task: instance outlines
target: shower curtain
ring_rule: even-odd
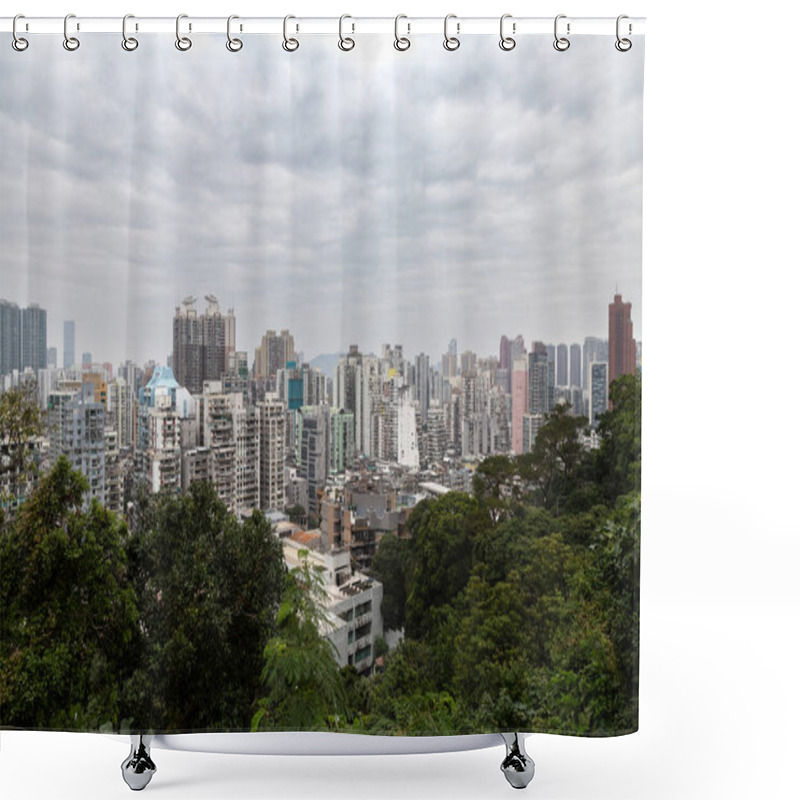
[[[627,50],[612,35],[553,37],[450,36],[363,34],[302,36],[288,19],[283,35],[190,34],[179,22],[178,34],[120,35],[67,31],[65,37],[27,35],[27,47],[0,47],[0,313],[0,492],[0,727],[125,732],[318,731],[415,736],[521,730],[597,736],[632,732],[638,725],[643,37]]]

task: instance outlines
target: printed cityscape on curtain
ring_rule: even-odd
[[[534,36],[506,54],[492,37],[475,37],[451,54],[434,37],[419,37],[405,54],[381,36],[361,36],[350,54],[311,37],[291,55],[264,36],[231,55],[219,37],[208,36],[183,54],[163,35],[126,54],[116,38],[96,35],[76,54],[37,40],[38,60],[3,52],[0,79],[0,195],[2,207],[0,266],[0,727],[129,731],[323,730],[404,736],[512,730],[611,736],[637,729],[641,395],[641,119],[643,52],[618,53],[606,37],[581,37],[563,54]]]

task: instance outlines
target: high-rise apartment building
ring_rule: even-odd
[[[330,412],[330,470],[332,474],[341,473],[353,465],[355,458],[355,418],[353,413],[338,408]]]
[[[528,383],[528,362],[524,357],[513,362],[512,383],[512,449],[515,454],[521,454],[525,452],[523,448],[523,417],[528,411],[529,390]]]
[[[286,431],[286,410],[283,404],[273,399],[268,399],[258,404],[259,414],[260,462],[260,502],[262,510],[283,510],[286,502],[286,481],[285,474],[286,460],[285,453]]]
[[[565,386],[569,385],[569,351],[566,344],[562,343],[557,345],[556,354],[556,386]]]
[[[15,370],[19,371],[21,367],[21,311],[17,304],[4,300],[0,300],[0,376],[11,373]]]
[[[355,452],[367,455],[378,456],[374,444],[372,415],[379,405],[381,393],[381,361],[374,357],[361,355],[357,345],[351,345],[347,356],[340,359],[335,372],[333,384],[333,407],[353,412],[355,421]],[[393,351],[393,357],[397,355],[397,351]],[[400,350],[400,359],[402,359],[402,350]]]
[[[608,364],[605,362],[595,362],[591,364],[590,374],[589,397],[589,419],[590,423],[593,427],[597,425],[599,416],[608,410],[608,397],[609,375]]]
[[[477,354],[472,351],[468,350],[462,353],[461,358],[461,372],[462,374],[469,371],[475,371],[477,364]]]
[[[208,295],[206,312],[198,316],[195,306],[195,297],[186,297],[181,306],[176,307],[173,319],[173,370],[178,383],[194,394],[202,394],[204,381],[218,381],[227,369],[228,353],[235,351],[228,339],[235,330],[232,308],[224,317],[214,295]]]
[[[590,386],[591,376],[590,372],[592,363],[599,362],[608,362],[608,341],[594,336],[585,337],[583,348],[583,380],[582,385],[584,389],[588,390]]]
[[[533,414],[545,415],[552,410],[554,399],[555,374],[554,363],[549,357],[547,346],[541,342],[534,342],[531,351],[528,356],[528,386],[529,390],[528,403],[528,413]]]
[[[582,361],[581,346],[577,343],[570,344],[570,370],[569,385],[578,388],[582,387]]]
[[[397,410],[397,456],[396,460],[400,465],[413,469],[419,469],[420,464],[415,409],[410,387],[403,387],[398,391]]]
[[[316,515],[319,511],[319,496],[324,490],[329,472],[329,434],[330,410],[326,405],[316,407],[304,407],[298,411],[299,475],[308,482],[309,504],[309,513]]]
[[[107,417],[117,434],[117,447],[122,448],[130,448],[134,443],[133,433],[134,429],[134,408],[133,395],[130,387],[124,377],[119,376],[107,386]]]
[[[260,413],[257,407],[243,403],[243,394],[236,393],[225,395],[237,399],[232,408],[233,434],[235,452],[234,467],[235,471],[234,512],[240,519],[252,516],[253,511],[260,508],[260,462],[261,424]]]
[[[94,401],[94,387],[90,384],[83,384],[81,391],[57,405],[52,410],[53,418],[50,423],[51,437],[51,455],[54,460],[62,455],[66,457],[73,468],[81,472],[88,480],[88,491],[84,497],[86,506],[95,498],[102,504],[106,498],[105,474],[106,458],[105,405]]]
[[[33,304],[22,310],[22,334],[21,338],[22,352],[22,370],[30,366],[34,371],[47,368],[47,311]]]
[[[286,328],[279,333],[269,329],[262,338],[261,345],[255,349],[255,377],[266,384],[267,391],[275,391],[277,386],[277,379],[278,371],[286,368],[287,362],[296,362],[294,339],[293,335]]]
[[[75,364],[75,322],[67,319],[63,324],[63,367],[70,370]]]
[[[633,335],[633,324],[631,318],[631,303],[623,303],[621,295],[615,294],[613,303],[609,304],[609,329],[608,375],[609,383],[624,374],[633,374],[636,369],[636,345]]]
[[[415,398],[419,405],[421,417],[423,423],[427,422],[427,417],[431,394],[430,387],[430,363],[429,356],[421,352],[415,359]]]

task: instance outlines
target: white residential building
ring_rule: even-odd
[[[336,649],[337,661],[341,667],[352,665],[359,673],[369,673],[374,665],[376,639],[383,636],[383,624],[381,610],[383,587],[381,583],[361,573],[352,571],[349,552],[345,549],[324,553],[305,549],[302,544],[292,539],[285,539],[283,543],[284,557],[287,566],[291,569],[301,564],[301,551],[305,552],[311,566],[320,570],[325,592],[325,609],[327,622],[325,633]]]

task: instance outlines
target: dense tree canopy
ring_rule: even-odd
[[[344,712],[344,689],[332,642],[323,635],[331,628],[323,610],[324,588],[320,577],[305,557],[300,565],[287,574],[284,592],[277,618],[277,634],[269,639],[264,649],[264,665],[261,677],[267,695],[258,701],[258,708],[251,722],[253,730],[321,730],[338,726],[338,715]]]
[[[185,495],[154,500],[140,495],[128,551],[144,632],[144,645],[138,670],[131,685],[131,714],[141,728],[180,730],[215,729],[248,729],[258,692],[263,649],[276,630],[276,618],[284,587],[285,569],[281,545],[260,511],[240,523],[228,512],[208,482],[197,482]]]
[[[121,727],[125,713],[122,694],[140,643],[136,597],[127,578],[124,544],[125,524],[94,501],[86,511],[82,508],[88,482],[61,457],[14,520],[0,529],[0,724],[27,728],[98,729],[102,726]]]
[[[410,541],[399,538],[392,534],[387,534],[382,537],[379,548],[372,561],[371,568],[371,575],[383,584],[383,599],[381,609],[385,628],[399,630],[404,627],[408,587],[410,580]]]
[[[5,516],[4,506],[16,501],[21,489],[30,483],[35,474],[37,466],[33,442],[43,431],[43,420],[39,405],[37,389],[35,382],[27,382],[18,387],[0,392],[0,479],[8,487],[7,496],[3,496],[3,489],[0,487],[0,526]]]

